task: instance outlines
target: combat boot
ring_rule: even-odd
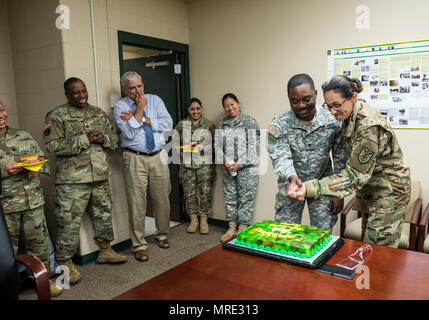
[[[120,255],[113,250],[110,246],[110,245],[109,241],[104,240],[102,241],[97,241],[98,246],[100,247],[100,251],[98,256],[96,260],[97,263],[122,263],[126,261],[128,257]]]
[[[221,242],[224,243],[230,240],[236,235],[237,223],[238,222],[233,221],[229,221],[231,222],[228,222],[229,227],[225,234],[221,236]]]
[[[58,261],[59,264],[67,267],[69,271],[69,283],[72,285],[76,284],[81,278],[81,276],[76,267],[72,261],[72,259],[71,258],[64,261]]]
[[[62,294],[64,289],[58,286],[57,286],[55,282],[51,280],[49,280],[50,293],[51,297],[56,297]]]
[[[190,214],[191,221],[189,226],[187,230],[188,233],[195,233],[197,231],[198,227],[198,218],[197,214]]]
[[[201,214],[200,217],[200,234],[208,234],[209,232],[209,228],[207,218],[207,214]]]

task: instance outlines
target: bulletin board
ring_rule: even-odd
[[[335,75],[344,75],[359,79],[363,86],[363,91],[358,95],[370,105],[379,111],[391,124],[392,128],[403,129],[429,129],[429,40],[417,41],[396,43],[348,48],[328,50],[328,80]]]

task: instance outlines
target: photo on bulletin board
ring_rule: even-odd
[[[392,127],[396,129],[429,129],[429,40],[415,41],[328,50],[328,80],[336,75],[344,75],[359,79],[363,86],[363,90],[358,96],[363,99],[389,121]]]

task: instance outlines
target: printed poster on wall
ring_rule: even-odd
[[[409,129],[429,129],[429,40],[418,41],[348,48],[328,50],[328,80],[335,75],[344,75],[359,79],[362,83],[364,91],[358,96],[363,99],[370,105],[378,110],[391,124],[392,128]]]

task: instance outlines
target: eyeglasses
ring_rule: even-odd
[[[322,106],[323,107],[328,110],[331,111],[329,110],[333,109],[337,111],[341,108],[346,101],[350,99],[345,99],[340,105],[332,106],[328,104],[325,101]]]

